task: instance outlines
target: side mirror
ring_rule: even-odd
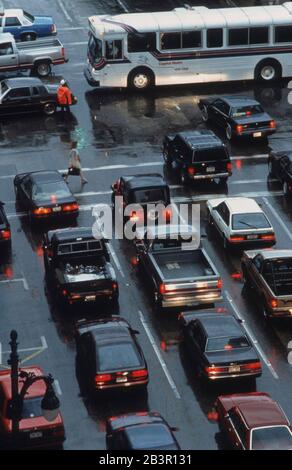
[[[172,426],[171,428],[170,426],[171,431],[176,432],[180,431],[179,430],[179,428],[177,427]]]
[[[140,331],[136,330],[131,328],[131,332],[134,334],[140,334]]]
[[[117,191],[118,189],[118,183],[116,182],[111,185],[111,189],[114,191]]]

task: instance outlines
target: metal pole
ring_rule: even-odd
[[[19,430],[19,419],[17,407],[18,399],[19,395],[18,382],[18,373],[19,357],[17,353],[17,345],[18,347],[17,338],[17,332],[13,329],[10,334],[10,339],[11,339],[10,343],[11,349],[10,359],[8,362],[11,367],[11,387],[12,409],[12,433],[14,444],[17,439]]]

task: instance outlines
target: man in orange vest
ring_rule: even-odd
[[[58,103],[61,108],[63,112],[65,108],[67,112],[70,112],[70,107],[72,104],[72,93],[64,79],[62,79],[60,83],[60,85],[57,91],[57,97]]]

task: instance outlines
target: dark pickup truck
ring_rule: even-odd
[[[47,283],[59,302],[71,305],[77,303],[92,303],[102,299],[108,299],[114,302],[118,300],[118,285],[115,272],[110,262],[110,259],[105,239],[98,240],[93,237],[91,228],[70,228],[66,229],[53,230],[46,233],[43,240],[44,260]]]
[[[226,146],[212,131],[206,130],[201,131],[188,131],[179,133],[175,135],[168,135],[164,138],[163,145],[163,156],[165,163],[173,169],[178,175],[181,185],[191,181],[197,181],[202,180],[211,181],[216,179],[223,183],[227,181],[228,177],[232,175],[232,166],[229,154]]]
[[[246,287],[253,289],[264,317],[279,318],[290,318],[292,321],[292,250],[283,250],[269,249],[260,251],[245,251],[241,261],[243,276]]]
[[[148,279],[153,295],[153,301],[156,309],[172,307],[193,306],[203,304],[211,304],[222,299],[221,295],[222,281],[216,269],[204,249],[197,248],[197,244],[190,241],[196,239],[197,233],[189,226],[178,226],[170,224],[155,226],[145,231],[143,236],[143,229],[137,231],[137,236],[135,241],[138,265],[145,271],[145,280]]]
[[[292,193],[292,151],[271,151],[268,158],[268,163],[269,173],[270,177],[274,177],[281,182],[283,189],[284,194],[287,196]]]

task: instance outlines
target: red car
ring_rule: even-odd
[[[281,450],[288,449],[292,450],[292,431],[291,426],[284,412],[278,403],[273,400],[267,393],[257,392],[249,393],[220,396],[217,399],[215,405],[218,415],[219,429],[225,433],[229,441],[235,449],[244,450]]]
[[[19,448],[41,448],[51,446],[57,447],[61,445],[65,439],[65,431],[62,417],[60,413],[54,421],[48,422],[42,415],[41,402],[44,396],[46,389],[46,384],[41,380],[34,383],[29,389],[24,401],[22,416],[19,425],[20,429],[19,444]],[[11,442],[12,436],[12,421],[7,417],[8,411],[8,403],[11,398],[11,385],[10,370],[0,371],[0,437],[1,447],[8,448]],[[44,375],[43,369],[35,366],[29,367],[21,369],[27,372],[33,372],[36,376]],[[19,389],[21,391],[22,383],[19,377]]]

